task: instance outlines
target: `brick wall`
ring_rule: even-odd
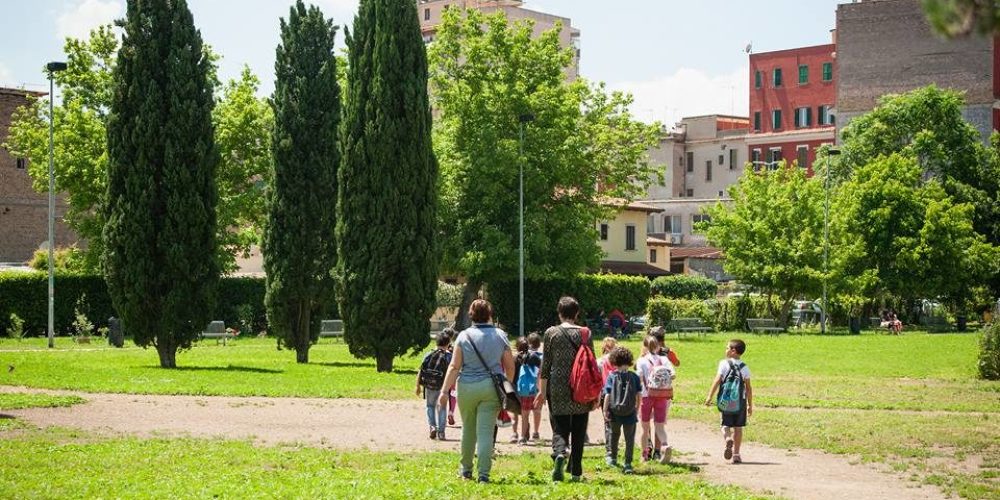
[[[47,241],[47,196],[43,193],[36,193],[31,186],[31,181],[26,168],[19,168],[18,161],[4,148],[0,148],[0,262],[23,262],[28,260],[36,249]],[[0,144],[6,141],[11,117],[14,111],[28,102],[24,92],[12,89],[0,89]],[[76,242],[77,238],[67,226],[60,221],[67,207],[61,198],[57,198],[56,213],[56,238],[57,246],[66,246]]]

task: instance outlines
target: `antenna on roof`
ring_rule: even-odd
[[[751,41],[749,42],[748,42],[744,49],[745,53],[750,54],[752,54],[752,41]]]

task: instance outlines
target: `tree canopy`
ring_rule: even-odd
[[[1000,33],[1000,7],[995,0],[922,0],[923,7],[932,27],[937,33],[950,38],[967,36],[973,33],[984,36],[990,36]]]
[[[466,306],[484,281],[508,280],[518,272],[518,172],[524,168],[524,235],[526,276],[530,278],[567,277],[597,266],[602,254],[597,244],[596,221],[612,216],[612,205],[623,206],[640,195],[656,172],[645,152],[658,141],[659,126],[639,123],[628,112],[631,97],[579,79],[569,82],[566,71],[572,63],[572,49],[559,46],[559,27],[534,37],[531,20],[510,23],[502,12],[488,16],[476,10],[448,9],[429,51],[432,96],[438,119],[435,124],[435,150],[441,163],[439,228],[443,243],[442,270],[467,278]],[[533,118],[522,124],[525,114]]]

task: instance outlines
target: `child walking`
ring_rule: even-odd
[[[609,355],[608,360],[616,369],[608,376],[603,392],[603,411],[606,422],[610,422],[610,433],[606,461],[609,466],[616,467],[619,447],[619,440],[624,429],[625,446],[623,474],[633,474],[632,462],[634,454],[635,434],[640,401],[641,382],[639,376],[629,370],[633,362],[633,354],[626,347],[616,347]]]
[[[513,383],[520,401],[521,406],[520,423],[520,436],[518,440],[517,419],[515,418],[514,440],[519,444],[524,445],[528,443],[531,428],[529,420],[534,408],[534,399],[538,393],[538,372],[541,365],[541,358],[538,353],[530,349],[530,338],[520,337],[516,344],[517,354],[515,358],[515,379]],[[540,419],[536,419],[535,426],[535,435],[537,436]],[[532,334],[536,337],[537,342],[537,334]]]
[[[542,337],[538,332],[533,332],[528,335],[529,355],[537,358],[540,366],[542,361],[543,354],[541,349],[542,341]],[[541,420],[541,406],[535,405],[533,399],[531,405],[532,423],[534,431],[531,435],[531,440],[536,441],[540,441],[540,436],[539,432]],[[522,409],[526,408],[524,400],[522,401]]]
[[[448,414],[447,407],[443,405],[439,406],[438,402],[447,369],[451,362],[452,354],[449,349],[452,337],[443,331],[437,335],[436,343],[437,347],[425,356],[418,372],[416,384],[416,395],[425,397],[427,417],[430,430],[429,435],[430,439],[445,440],[445,430],[446,418]]]
[[[659,449],[659,461],[664,464],[669,462],[672,454],[672,448],[668,443],[665,426],[669,409],[673,395],[672,381],[675,376],[675,369],[667,357],[658,355],[660,345],[656,338],[650,334],[643,342],[647,352],[638,362],[637,366],[642,387],[642,400],[640,413],[642,428],[643,460],[647,461],[653,458],[653,444],[650,438],[650,420],[652,420],[655,434],[661,445]]]
[[[610,336],[603,339],[602,346],[602,355],[597,361],[602,378],[602,383],[606,385],[609,377],[616,369],[614,365],[610,362],[610,354],[614,351],[617,346],[617,342],[615,338]],[[604,417],[604,429],[606,460],[610,462],[611,452],[611,423],[607,412],[603,412]],[[600,401],[600,405],[603,409],[606,394],[602,392]]]
[[[746,343],[739,339],[732,339],[727,343],[725,359],[721,360],[718,366],[717,374],[705,402],[706,405],[710,405],[717,389],[719,390],[716,404],[721,413],[721,427],[725,441],[724,458],[735,464],[742,463],[740,452],[743,429],[746,425],[747,419],[753,412],[750,372],[746,364],[741,361],[741,357],[746,351]]]

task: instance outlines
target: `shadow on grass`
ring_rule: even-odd
[[[376,368],[376,364],[373,362],[370,363],[366,362],[324,362],[322,363],[314,363],[317,365],[338,368],[365,368],[372,369]],[[417,374],[417,370],[413,369],[397,369],[399,368],[393,370],[392,374],[415,375]]]
[[[0,420],[13,420],[17,418],[15,416],[10,414],[0,413]]]
[[[284,373],[284,370],[264,368],[229,365],[225,367],[212,367],[190,366],[182,366],[171,369],[174,370],[179,371],[206,372],[234,372],[257,373],[264,373],[275,374]],[[149,365],[148,368],[159,368],[159,365]]]

